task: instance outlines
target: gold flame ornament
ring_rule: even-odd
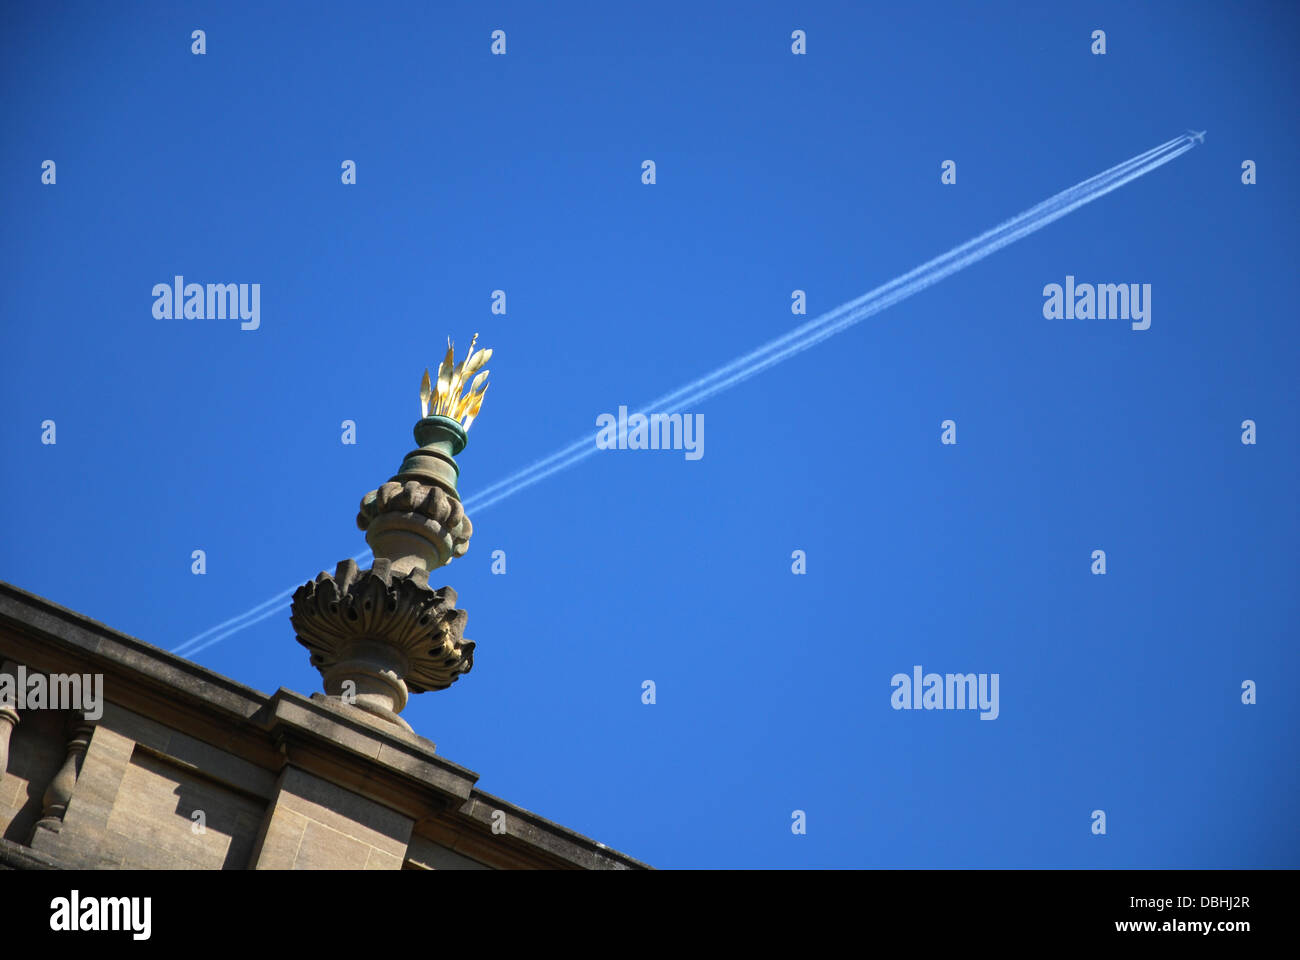
[[[493,351],[488,349],[475,352],[478,333],[473,338],[468,352],[458,366],[454,361],[454,344],[449,338],[447,351],[439,367],[436,381],[432,381],[427,367],[424,373],[420,392],[422,417],[441,415],[459,421],[463,429],[468,430],[480,410],[483,397],[489,385],[486,381],[489,371],[481,368],[491,358]],[[465,394],[460,393],[468,381],[469,386]]]

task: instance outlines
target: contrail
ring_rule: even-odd
[[[1191,150],[1199,140],[1183,134],[1058,193],[1001,224],[865,294],[815,318],[687,384],[648,403],[634,411],[643,415],[699,403],[801,352],[961,270]],[[552,454],[479,491],[464,501],[467,514],[484,510],[526,488],[597,453],[594,430]],[[171,651],[190,656],[286,608],[296,586],[198,635]],[[371,554],[366,551],[352,558],[360,562]]]
[[[287,601],[299,586],[295,585],[270,599],[193,637],[169,651],[176,654],[191,656],[228,637],[287,608]],[[367,549],[351,559],[361,563],[370,557],[371,551]]]
[[[1000,225],[852,301],[835,308],[690,383],[648,403],[635,412],[643,415],[699,402],[806,349],[921,290],[1188,151],[1195,145],[1192,137],[1182,135],[1061,192]],[[479,511],[550,475],[597,452],[594,430],[553,454],[477,492],[471,500]]]

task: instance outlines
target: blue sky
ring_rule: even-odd
[[[0,577],[168,650],[366,548],[353,522],[360,497],[397,471],[419,414],[417,384],[450,336],[494,348],[493,385],[459,462],[466,497],[593,429],[596,416],[643,403],[796,326],[790,291],[807,290],[809,317],[849,300],[1062,189],[1193,127],[1209,131],[1204,145],[927,291],[687,412],[705,415],[705,453],[607,450],[476,515],[470,552],[433,577],[456,588],[477,645],[475,669],[448,691],[415,697],[403,716],[490,791],[660,867],[1296,867],[1298,554],[1295,269],[1300,237],[1296,179],[1297,10],[1290,4],[308,4],[8,4],[0,14],[2,260]],[[264,691],[321,688],[283,611],[200,652],[199,663]],[[1000,712],[892,710],[890,678],[914,667],[1000,675]],[[1152,284],[1152,323],[1043,319],[1043,288],[1065,279]],[[152,287],[179,274],[192,281],[261,283],[261,322],[154,319]],[[506,30],[507,55],[490,55],[492,30]],[[490,313],[492,290],[507,291],[507,315]],[[942,420],[957,422],[957,445],[940,444]],[[790,53],[793,29],[807,31],[807,55]],[[207,53],[191,54],[191,30],[206,30]],[[1092,30],[1106,30],[1107,54],[1090,53]],[[1258,704],[1241,704],[1242,681],[1258,683]],[[957,184],[940,184],[942,161],[956,161]],[[191,574],[192,550],[206,551],[207,574]],[[357,184],[340,183],[342,161],[356,161]],[[357,444],[340,443],[344,419],[357,422]],[[506,551],[507,574],[491,574],[492,551]],[[1094,549],[1107,553],[1106,575],[1090,573]],[[1106,836],[1091,833],[1093,810],[1106,811]],[[792,574],[792,551],[806,551],[807,574]]]

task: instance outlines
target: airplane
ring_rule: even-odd
[[[1190,129],[1186,131],[1193,139],[1201,143],[1204,143],[1204,137],[1207,131],[1203,130],[1198,132]]]

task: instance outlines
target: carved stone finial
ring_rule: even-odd
[[[477,337],[458,366],[450,342],[435,387],[426,370],[421,390],[422,417],[413,429],[418,448],[407,454],[397,475],[363,497],[356,521],[374,554],[373,568],[362,571],[352,559],[339,563],[333,575],[323,573],[294,593],[290,616],[299,642],[310,650],[312,664],[320,670],[328,697],[357,707],[408,730],[412,729],[398,716],[410,694],[445,689],[473,667],[474,643],[462,636],[468,614],[455,608],[456,594],[450,587],[429,588],[429,573],[466,553],[473,528],[457,493],[459,468],[454,458],[468,445],[467,429],[480,409],[488,371],[478,371],[492,355],[490,350],[474,352]]]

